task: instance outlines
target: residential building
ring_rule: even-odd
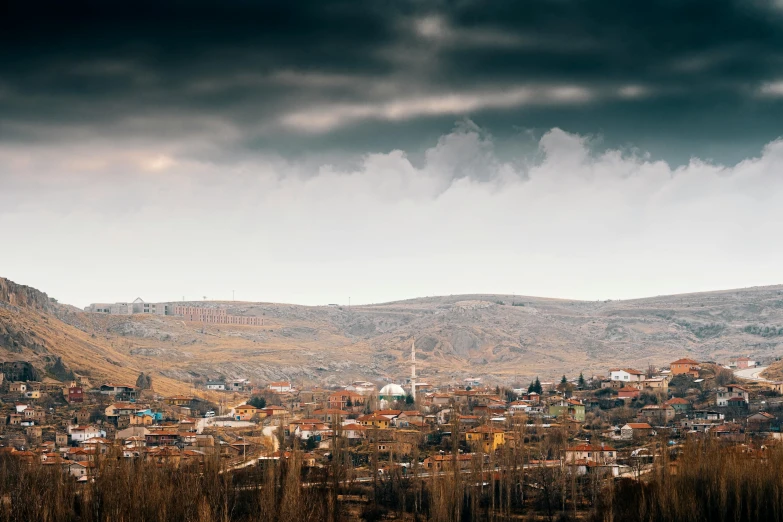
[[[598,445],[584,444],[575,446],[565,449],[566,459],[566,463],[575,463],[583,461],[599,464],[604,464],[615,463],[617,458],[617,452],[613,447],[602,444]]]
[[[502,445],[505,444],[505,433],[502,429],[487,425],[481,425],[466,432],[466,440],[471,447],[479,448],[485,453],[493,452]]]
[[[382,429],[388,429],[391,423],[390,419],[384,416],[373,413],[368,415],[361,416],[357,418],[357,422],[362,425]]]
[[[621,434],[621,438],[627,440],[643,438],[647,437],[653,434],[653,428],[647,423],[626,423],[620,430]]]
[[[656,392],[666,393],[668,390],[668,385],[669,379],[666,377],[652,377],[643,380],[641,384],[644,389]]]
[[[753,360],[746,356],[740,356],[733,359],[729,362],[729,366],[733,368],[740,369],[745,369],[757,366],[757,361]]]
[[[80,386],[71,386],[67,388],[66,400],[71,404],[76,403],[82,403],[84,400],[84,389]]]
[[[672,376],[681,375],[689,375],[694,378],[698,378],[699,376],[700,367],[698,362],[692,359],[687,358],[683,358],[670,363],[670,371]]]
[[[675,418],[675,411],[673,407],[669,405],[649,405],[644,407],[640,410],[639,415],[649,423],[650,422],[659,425],[668,423]]]
[[[623,399],[634,399],[638,398],[641,392],[638,388],[630,386],[625,386],[617,390],[618,398]]]
[[[428,470],[438,471],[454,469],[456,462],[456,467],[460,469],[469,469],[471,466],[474,458],[476,458],[473,454],[465,453],[466,454],[461,453],[459,454],[440,454],[427,457],[423,462],[423,467]]]
[[[553,417],[560,417],[566,415],[574,420],[581,422],[585,420],[585,408],[584,404],[574,399],[560,399],[549,405],[548,414]]]
[[[69,426],[68,431],[71,441],[76,442],[83,442],[89,439],[97,437],[106,437],[106,432],[94,426],[86,425],[88,426]]]
[[[772,425],[779,426],[776,417],[772,414],[768,412],[758,412],[748,417],[746,421],[748,431],[753,431],[760,432],[769,431]]]
[[[13,393],[24,394],[27,390],[27,382],[10,382],[8,385],[9,393]]]
[[[285,416],[289,414],[288,410],[284,407],[272,405],[264,408],[262,411],[264,411],[268,417],[281,416]]]
[[[645,378],[644,373],[634,369],[629,368],[625,369],[610,369],[610,380],[619,382],[628,383],[635,383],[642,382]]]
[[[675,397],[668,400],[663,404],[673,407],[676,413],[685,413],[691,409],[691,403],[687,400],[683,398]]]
[[[122,384],[114,384],[109,383],[100,385],[99,392],[104,395],[113,395],[120,400],[126,400],[135,399],[137,395],[137,390],[134,386]]]
[[[341,422],[351,413],[342,409],[330,408],[325,409],[315,410],[312,415],[316,417],[321,421],[330,424],[333,422]]]
[[[240,421],[249,421],[254,419],[258,414],[261,410],[258,409],[248,404],[244,404],[235,408],[234,412],[234,416],[235,420]]]
[[[328,401],[330,409],[334,409],[343,410],[350,409],[357,411],[364,408],[367,398],[366,396],[356,392],[348,390],[340,390],[329,395]]]
[[[209,380],[211,381],[207,381],[205,386],[207,390],[222,391],[226,391],[226,383],[223,381],[213,380]]]
[[[749,401],[749,393],[747,389],[739,385],[734,384],[723,387],[719,387],[717,390],[716,401],[717,406],[721,407],[730,406],[732,399],[741,399],[741,401],[733,401],[735,406],[740,402],[746,405]]]
[[[267,388],[271,391],[277,393],[283,393],[290,392],[294,389],[290,382],[283,381],[281,382],[273,382],[268,384]]]

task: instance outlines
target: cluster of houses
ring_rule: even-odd
[[[232,405],[216,415],[213,404],[200,397],[181,395],[162,397],[129,385],[109,383],[86,390],[78,383],[11,381],[4,383],[5,420],[0,451],[58,466],[81,481],[93,477],[95,460],[105,455],[181,465],[201,464],[215,457],[237,465],[258,458],[282,458],[294,447],[304,448],[308,467],[324,463],[337,438],[344,440],[358,463],[374,454],[385,460],[418,458],[423,467],[439,471],[455,465],[466,467],[503,449],[542,441],[552,433],[565,433],[569,441],[557,455],[540,455],[544,465],[567,465],[578,472],[621,474],[630,453],[645,448],[660,436],[673,441],[689,437],[709,437],[742,445],[755,436],[776,438],[781,432],[776,406],[783,387],[780,383],[716,385],[715,370],[685,357],[662,369],[611,368],[606,376],[544,384],[541,389],[486,387],[478,381],[438,386],[419,383],[415,399],[399,385],[388,384],[379,390],[374,383],[361,381],[337,388],[297,386],[285,381],[255,385],[245,379],[212,382],[211,391],[232,392]],[[447,453],[456,443],[461,452],[457,455]]]

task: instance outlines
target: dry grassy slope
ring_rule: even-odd
[[[92,320],[91,327],[115,339],[115,346],[140,364],[161,368],[165,374],[185,380],[192,376],[247,376],[262,379],[292,378],[301,382],[343,382],[362,377],[381,381],[391,378],[403,378],[410,372],[407,363],[412,338],[416,336],[419,373],[434,380],[462,377],[471,374],[523,381],[537,374],[551,379],[562,373],[604,373],[608,366],[626,365],[644,368],[648,364],[664,364],[686,355],[702,360],[718,360],[740,352],[763,358],[779,356],[783,336],[764,336],[763,325],[783,325],[783,286],[732,291],[661,297],[630,301],[584,302],[512,296],[484,295],[438,297],[351,308],[315,307],[261,303],[207,303],[234,313],[264,316],[267,324],[260,328],[189,324],[170,317],[98,317],[81,315],[81,320]],[[762,331],[745,331],[749,325]]]
[[[29,361],[42,371],[60,356],[65,365],[94,383],[107,381],[133,384],[141,370],[137,360],[115,349],[113,340],[98,336],[89,329],[80,329],[65,323],[56,316],[60,313],[76,314],[75,309],[55,304],[42,292],[0,278],[0,360],[6,361],[17,360]],[[154,388],[162,394],[186,392],[189,388],[185,383],[161,376],[153,380]]]
[[[771,380],[778,381],[783,381],[783,361],[775,361],[769,365],[765,371],[760,375],[763,377]]]
[[[783,286],[619,301],[589,302],[495,295],[437,297],[350,308],[314,307],[265,303],[198,303],[225,308],[231,313],[264,316],[264,327],[192,324],[173,317],[143,316],[117,317],[86,314],[71,307],[57,306],[51,311],[71,327],[67,327],[51,316],[48,324],[53,341],[60,332],[73,341],[56,343],[51,352],[61,354],[68,363],[101,376],[126,375],[134,378],[140,369],[185,382],[193,378],[244,376],[261,380],[289,378],[301,383],[343,383],[359,377],[379,381],[407,376],[410,341],[416,336],[419,373],[426,379],[439,380],[474,375],[524,381],[536,375],[552,379],[563,373],[604,373],[609,366],[622,365],[643,368],[648,364],[664,364],[685,355],[702,360],[719,360],[740,352],[759,358],[778,358],[783,347],[783,335],[770,335],[771,327],[783,328]]]

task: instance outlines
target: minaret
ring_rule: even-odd
[[[415,352],[415,337],[412,342],[411,355],[412,370],[411,377],[411,395],[415,402],[416,396],[416,375]]]

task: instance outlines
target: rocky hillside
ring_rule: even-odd
[[[222,376],[268,380],[286,378],[301,383],[344,383],[359,377],[379,382],[406,378],[411,341],[416,338],[418,369],[424,379],[436,381],[480,375],[489,380],[526,382],[536,375],[549,380],[565,373],[606,374],[607,367],[661,365],[684,356],[706,361],[720,361],[740,353],[768,362],[778,358],[783,350],[783,285],[739,290],[659,297],[627,301],[584,302],[506,295],[475,295],[426,298],[376,305],[348,307],[311,307],[269,303],[201,302],[192,304],[225,308],[229,314],[264,316],[264,327],[192,324],[175,317],[145,316],[108,316],[85,313],[36,295],[34,290],[5,290],[3,295],[25,294],[31,305],[24,328],[18,320],[11,325],[17,345],[3,344],[9,356],[21,345],[30,356],[58,355],[76,370],[102,378],[121,371],[131,379],[141,370],[170,381],[191,382]],[[0,333],[8,329],[8,309],[0,307]],[[58,336],[72,340],[60,343]]]
[[[133,384],[141,370],[147,369],[144,365],[115,349],[114,340],[109,337],[99,336],[90,328],[77,328],[60,320],[57,315],[76,313],[72,307],[59,305],[42,292],[0,277],[0,361],[26,361],[32,363],[40,375],[49,375],[61,379],[71,375],[79,375],[89,381],[98,383],[108,381]],[[160,375],[154,385],[161,393],[172,393],[188,391],[188,385]]]

